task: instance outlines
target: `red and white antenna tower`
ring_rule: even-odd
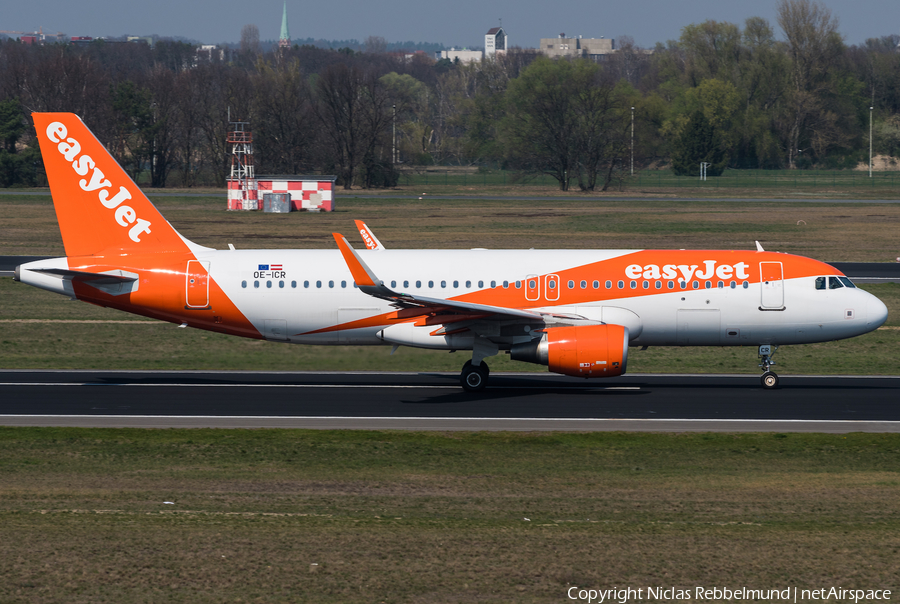
[[[229,181],[229,191],[240,191],[240,197],[246,207],[246,202],[252,201],[254,206],[257,201],[257,196],[252,147],[252,134],[249,129],[249,122],[234,121],[229,123],[230,129],[227,135],[227,142],[232,148],[232,160]],[[241,209],[251,209],[245,207]]]

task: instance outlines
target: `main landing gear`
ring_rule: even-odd
[[[482,361],[479,365],[473,365],[471,361],[466,361],[462,369],[460,379],[463,389],[469,392],[477,392],[483,390],[487,383],[490,371],[486,363]]]
[[[761,384],[764,389],[774,389],[778,387],[779,381],[777,374],[770,370],[770,366],[776,365],[772,358],[779,347],[768,345],[760,345],[758,355],[762,359],[758,366],[763,369],[763,373],[761,377]]]

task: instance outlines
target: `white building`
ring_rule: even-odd
[[[508,47],[508,39],[506,33],[501,26],[490,29],[485,36],[485,57],[491,57],[498,52],[505,52]]]
[[[483,52],[479,50],[477,51],[451,48],[450,50],[438,51],[435,54],[437,60],[448,59],[454,62],[458,60],[461,63],[469,63],[480,62],[483,57]]]
[[[615,43],[614,39],[598,38],[567,37],[563,32],[556,38],[543,38],[540,42],[540,52],[552,58],[567,57],[578,57],[589,58],[593,60],[601,60],[604,56],[615,52]]]

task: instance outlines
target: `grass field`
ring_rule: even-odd
[[[878,204],[857,203],[684,201],[675,199],[635,200],[546,199],[539,201],[507,199],[485,201],[477,198],[425,200],[382,197],[361,199],[337,197],[335,213],[266,214],[259,212],[225,212],[224,195],[205,197],[150,196],[166,218],[186,237],[207,246],[223,249],[231,242],[238,248],[311,248],[334,247],[331,232],[354,233],[353,219],[364,219],[386,246],[393,248],[496,248],[755,249],[754,240],[760,240],[767,249],[804,255],[826,261],[894,261],[900,254],[900,203]],[[50,196],[0,195],[0,254],[62,255],[63,249]]]
[[[732,195],[734,191],[757,192],[755,196],[789,196],[811,192],[823,195],[843,194],[880,195],[895,192],[900,183],[900,171],[874,171],[871,178],[867,171],[847,170],[740,170],[728,169],[720,176],[701,181],[697,177],[677,176],[670,170],[640,170],[632,176],[626,176],[620,185],[616,182],[612,188],[614,193],[641,194],[690,190],[699,194]],[[551,175],[524,175],[502,170],[472,170],[433,166],[422,169],[405,171],[400,176],[398,188],[445,187],[504,189],[520,192],[539,189],[558,189],[558,182]],[[570,184],[577,192],[577,180]]]
[[[900,545],[900,435],[866,435],[428,434],[380,432],[169,430],[0,429],[0,602],[561,602],[569,587],[723,586],[761,588],[898,588],[897,556]]]
[[[900,435],[722,434],[562,434],[349,432],[280,430],[118,430],[0,428],[0,603],[394,602],[399,603],[562,602],[569,587],[706,587],[899,589],[900,585]],[[759,238],[769,248],[834,261],[887,261],[900,254],[900,204],[730,203],[676,201],[525,201],[340,199],[337,213],[274,215],[224,212],[223,197],[155,197],[164,215],[186,236],[212,247],[331,247],[331,231],[351,234],[353,218],[365,219],[389,248],[472,247],[751,248]],[[430,351],[291,346],[234,338],[160,323],[78,302],[0,278],[0,368],[247,369],[459,370],[465,357]],[[889,305],[888,328],[843,342],[783,348],[777,355],[779,373],[896,373],[900,338],[900,284],[865,286]],[[0,195],[0,254],[63,254],[49,197]],[[756,373],[756,349],[653,348],[630,355],[629,371]],[[545,369],[498,357],[491,360],[492,371]]]

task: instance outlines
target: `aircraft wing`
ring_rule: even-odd
[[[542,321],[545,314],[532,311],[435,298],[424,297],[411,294],[396,292],[385,286],[359,256],[342,235],[338,233],[332,233],[359,289],[368,295],[392,302],[397,307],[402,309],[421,308],[424,315],[438,311],[449,311],[464,315],[494,315]]]

